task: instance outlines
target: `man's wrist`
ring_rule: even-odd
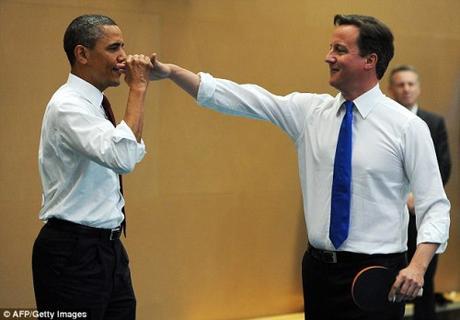
[[[143,95],[147,92],[148,82],[146,83],[133,85],[129,87],[130,94],[131,93],[137,94],[139,95]]]
[[[174,80],[175,77],[180,70],[180,68],[176,65],[172,64],[168,64],[169,70],[170,71],[167,77],[172,80]]]

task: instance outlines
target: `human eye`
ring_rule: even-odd
[[[334,52],[335,52],[339,55],[343,55],[347,53],[348,53],[348,51],[344,46],[338,45],[334,47]]]
[[[111,52],[115,52],[121,48],[125,47],[123,43],[114,43],[110,45],[106,48]]]

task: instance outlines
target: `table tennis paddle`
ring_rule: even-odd
[[[367,311],[381,311],[386,309],[394,303],[389,301],[388,300],[388,294],[398,274],[398,270],[388,268],[384,266],[374,265],[365,268],[358,272],[353,280],[351,292],[352,292],[352,297],[356,305],[361,309]],[[418,296],[422,296],[423,288],[418,292]]]

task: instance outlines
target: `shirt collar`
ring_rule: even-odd
[[[94,105],[100,107],[103,99],[103,95],[101,91],[94,86],[88,82],[77,76],[71,73],[70,73],[66,84],[80,93]]]
[[[353,102],[356,108],[364,120],[369,114],[373,108],[376,104],[376,99],[384,95],[383,94],[379,86],[378,82],[374,87],[360,96],[356,98]],[[339,99],[339,106],[341,106],[346,101],[340,92]],[[339,108],[338,112],[341,109]]]

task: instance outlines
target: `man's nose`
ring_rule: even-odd
[[[336,58],[335,55],[334,55],[332,50],[329,50],[326,55],[325,58],[325,62],[331,64],[335,62],[336,62]]]
[[[120,50],[120,54],[117,58],[117,61],[120,62],[125,62],[127,57],[125,50],[122,47]]]

